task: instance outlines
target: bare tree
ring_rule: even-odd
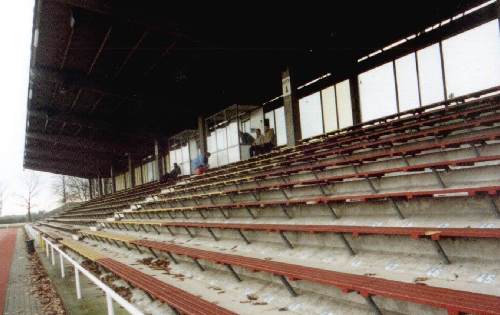
[[[60,197],[59,201],[64,205],[67,201],[67,196],[66,177],[68,176],[62,175],[56,175],[56,179],[52,186],[53,192]]]
[[[22,204],[27,210],[28,222],[31,222],[31,212],[36,206],[34,202],[35,199],[39,193],[39,176],[36,172],[32,171],[26,171],[24,175],[24,181],[25,189],[24,195],[21,195],[20,197]]]
[[[72,202],[78,202],[87,201],[90,196],[90,190],[88,180],[83,178],[59,175],[57,180],[54,184],[53,188],[55,193],[60,196],[61,203]]]

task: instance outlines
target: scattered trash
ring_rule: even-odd
[[[414,281],[415,283],[420,282],[426,281],[430,279],[427,277],[418,277],[414,279]]]

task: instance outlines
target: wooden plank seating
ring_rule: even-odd
[[[356,142],[352,145],[341,147],[338,143],[333,143],[331,147],[325,148],[318,152],[314,151],[308,152],[303,151],[298,154],[291,157],[284,158],[279,164],[281,166],[285,166],[298,163],[315,161],[334,156],[348,156],[357,151],[386,147],[392,148],[396,144],[403,144],[412,140],[430,137],[436,138],[438,136],[447,135],[452,132],[481,126],[484,125],[489,125],[500,122],[500,114],[495,114],[464,122],[431,128],[419,132],[400,134],[395,136],[382,139],[375,141],[364,141]],[[256,170],[248,169],[240,172],[247,173]]]
[[[211,303],[185,291],[163,282],[149,275],[147,275],[131,267],[110,258],[104,258],[97,261],[99,265],[120,277],[132,285],[143,290],[153,297],[167,304],[176,310],[180,314],[207,315],[213,314],[214,315],[237,314],[212,303]]]
[[[420,119],[429,119],[436,115],[439,115],[443,112],[462,111],[469,106],[479,102],[495,102],[497,96],[500,92],[500,86],[490,88],[469,94],[430,104],[425,106],[412,109],[386,116],[378,118],[368,121],[311,138],[302,140],[301,145],[305,144],[310,141],[316,141],[319,139],[335,137],[339,134],[344,134],[348,133],[354,136],[365,134],[381,126],[386,127],[395,125],[398,126],[404,123]]]
[[[46,226],[51,228],[61,230],[70,233],[77,233],[79,230],[79,228],[74,227],[70,225],[64,224],[58,224],[43,222],[39,222],[40,225]]]
[[[88,211],[99,210],[103,208],[108,208],[109,212],[105,214],[105,216],[109,215],[111,211],[116,211],[125,208],[130,202],[137,201],[144,197],[141,195],[135,199],[129,196],[135,192],[128,193],[129,198],[121,202],[119,197],[117,202],[112,203],[103,205],[98,203],[96,206],[88,205],[82,209],[74,209],[70,212],[77,213],[87,213]],[[460,126],[476,126],[484,124],[488,124],[493,118],[494,120],[495,115],[489,115],[491,116],[481,117],[478,119],[473,120],[464,122],[460,124],[452,124],[445,126],[439,126],[435,128],[428,128],[435,131],[424,130],[425,135],[442,133],[443,131],[450,132],[451,127],[454,131]],[[419,132],[402,135],[406,137],[403,142],[409,140],[408,137],[412,137],[417,138],[422,136]],[[467,113],[463,113],[464,117],[469,117],[473,110],[478,111],[482,108],[474,108],[464,111]],[[303,151],[300,154],[303,156],[295,160],[294,163],[298,161],[305,157],[309,160],[309,155],[304,156],[308,151]],[[277,164],[275,165],[268,165],[263,169],[276,168],[281,165]],[[386,141],[383,143],[387,143],[388,139],[383,139],[378,142],[374,144],[381,145],[380,141]],[[401,135],[397,135],[398,138],[401,143]],[[341,145],[337,141],[335,144],[336,146]],[[338,148],[343,150],[347,150],[349,148]],[[157,187],[159,185],[152,184],[153,187]],[[324,154],[326,152],[320,152],[320,154]],[[451,116],[446,116],[447,118],[451,118]],[[434,130],[438,127],[438,131]],[[117,196],[113,197],[108,197],[111,199]],[[458,113],[453,114],[458,116]],[[285,156],[280,158],[287,158]],[[128,195],[122,192],[126,196]],[[370,140],[373,143],[374,142]],[[358,143],[359,146],[359,140]]]
[[[500,297],[496,296],[477,293],[403,282],[361,275],[351,274],[281,262],[216,252],[186,247],[162,242],[146,240],[135,240],[134,244],[153,250],[190,257],[196,260],[204,260],[219,264],[233,267],[237,266],[252,271],[257,271],[269,273],[280,277],[292,294],[298,294],[288,281],[303,280],[336,287],[345,293],[355,292],[370,300],[370,305],[375,302],[370,298],[376,296],[447,309],[449,314],[469,313],[478,314],[500,314]]]
[[[500,238],[500,228],[459,228],[415,227],[384,227],[362,226],[326,225],[278,224],[254,224],[226,223],[185,222],[169,222],[158,220],[120,220],[122,221],[105,222],[110,225],[116,224],[155,225],[165,227],[211,228],[224,229],[232,229],[245,231],[282,232],[321,233],[337,233],[350,234],[356,237],[363,235],[388,235],[407,236],[414,239],[425,238],[439,239],[444,238]]]
[[[423,107],[410,110],[400,113],[370,121],[329,133],[322,142],[329,141],[338,141],[340,137],[356,138],[363,135],[366,135],[373,131],[372,129],[381,129],[385,132],[391,129],[392,125],[401,126],[404,122],[412,124],[416,121],[425,119],[429,120],[436,116],[441,116],[445,113],[454,112],[462,112],[478,103],[481,105],[494,103],[498,103],[498,95],[494,95],[485,97],[462,105],[462,101],[468,99],[465,98],[440,102]],[[194,180],[203,177],[211,176],[220,172],[233,171],[241,166],[237,163],[211,170],[206,174],[190,178]],[[270,153],[264,156],[254,158],[244,162],[246,168],[252,163],[257,164],[265,162],[272,162],[277,154]],[[282,156],[286,152],[293,154],[293,153],[311,145],[308,143],[304,143],[293,148],[286,148],[278,153]],[[497,86],[496,88],[486,90],[470,96],[470,98],[474,98],[500,91]],[[449,106],[452,102],[456,102],[455,106]],[[427,111],[436,107],[440,109]],[[311,139],[317,143],[315,139]],[[453,120],[453,117],[448,118]],[[391,118],[396,119],[391,121]],[[380,123],[374,124],[376,122]]]
[[[91,209],[97,209],[105,207],[115,206],[116,207],[125,206],[134,201],[140,200],[144,198],[144,195],[149,194],[158,193],[161,188],[161,184],[158,182],[154,182],[146,184],[134,188],[121,191],[108,195],[91,200],[83,204],[79,207],[74,208],[65,213],[70,213],[84,212]]]
[[[114,212],[114,209],[110,208],[111,209],[99,210],[100,209],[94,210],[84,210],[73,213],[69,212],[64,213],[59,215],[60,218],[71,218],[82,217],[82,218],[86,217],[94,219],[100,219],[105,218],[109,216],[109,214]],[[124,208],[120,208],[118,209],[122,209]]]
[[[362,226],[338,225],[268,224],[224,223],[186,222],[177,222],[157,220],[122,220],[111,222],[112,221],[100,222],[107,227],[130,230],[125,226],[135,226],[139,228],[133,228],[137,233],[141,229],[146,233],[150,232],[144,226],[150,226],[156,233],[161,234],[159,227],[164,227],[168,229],[169,233],[174,237],[175,235],[170,228],[184,228],[190,237],[195,237],[190,228],[207,229],[216,242],[220,238],[215,235],[212,229],[231,230],[237,231],[244,241],[249,245],[250,242],[243,232],[246,231],[278,233],[287,247],[294,248],[294,246],[285,233],[299,233],[314,234],[331,233],[339,235],[346,248],[352,256],[356,254],[345,235],[351,235],[356,238],[363,235],[388,236],[406,236],[416,240],[421,239],[428,239],[434,242],[438,253],[446,264],[451,263],[450,259],[445,251],[439,242],[440,240],[445,238],[500,239],[500,229],[496,228],[453,228],[431,227],[384,227]]]
[[[163,282],[138,270],[106,256],[88,246],[84,245],[80,242],[65,239],[60,242],[68,248],[113,273],[127,282],[132,286],[140,289],[146,292],[152,297],[167,304],[180,314],[197,315],[226,315],[237,314],[212,303],[211,303],[185,291]]]
[[[324,204],[328,205],[341,202],[363,202],[381,200],[409,200],[414,198],[431,197],[447,197],[460,195],[472,197],[480,195],[497,196],[500,190],[500,186],[483,186],[479,187],[448,188],[408,191],[399,191],[379,193],[322,196],[264,201],[260,200],[244,202],[236,202],[224,204],[216,204],[166,208],[149,209],[119,212],[126,218],[142,218],[141,215],[151,218],[147,214],[156,214],[164,212],[177,211],[192,211],[230,209],[242,209],[261,208],[271,206],[279,206],[284,207],[298,205]],[[497,206],[492,210],[496,215],[500,215]],[[333,217],[338,217],[333,208],[330,207]],[[249,214],[255,219],[255,215],[249,210]],[[397,210],[399,215],[402,216],[401,212]]]
[[[330,162],[309,163],[335,154],[347,155],[349,157],[344,161],[333,162],[338,166],[353,162],[357,163],[374,159],[398,155],[397,151],[393,148],[362,156],[363,160],[359,161],[347,161],[358,157],[352,154],[353,150],[371,148],[402,143],[423,137],[434,137],[465,128],[471,128],[483,125],[489,125],[499,120],[500,114],[484,115],[477,118],[478,113],[493,111],[500,103],[491,104],[482,99],[483,103],[479,100],[477,105],[469,107],[461,107],[462,111],[448,111],[444,114],[439,114],[431,122],[423,120],[408,120],[408,125],[398,124],[394,126],[396,135],[373,141],[374,137],[370,138],[368,132],[366,140],[342,148],[341,141],[322,143],[299,150],[294,151],[295,157],[291,163],[287,154],[278,155],[275,163],[262,164],[255,169],[249,168],[244,162],[242,168],[236,172],[223,172],[217,175],[213,172],[213,178],[204,179],[200,181],[194,176],[195,181],[187,181],[188,190],[225,185],[247,181],[275,176],[282,176],[309,170],[320,170],[334,165],[326,165]],[[149,189],[159,190],[161,186],[159,183],[152,183],[143,188],[127,192],[119,192],[92,204],[91,203],[58,216],[62,218],[99,219],[109,217],[116,211],[120,211],[127,208],[130,204],[141,200],[145,197],[143,193]],[[396,129],[400,128],[414,128],[416,123],[423,126],[431,125],[444,118],[449,119],[461,118],[465,121],[458,123],[453,123],[421,130],[417,132],[396,134],[409,129]],[[419,153],[422,148],[413,148],[423,143],[417,143],[400,149],[406,149],[406,152],[398,152],[402,155]],[[455,139],[451,139],[454,143],[448,144],[452,147],[458,145]],[[183,192],[176,187],[173,195]],[[222,194],[235,193],[243,192],[234,190]],[[280,189],[280,187],[266,187],[262,189]],[[328,146],[326,150],[324,145],[335,146],[332,150]],[[202,194],[194,197],[202,198],[206,195]],[[313,186],[314,182],[302,183]],[[346,138],[352,141],[352,135]],[[381,128],[380,133],[388,128]],[[93,222],[82,222],[87,225]],[[500,96],[495,95],[494,101]],[[437,148],[444,149],[443,145]],[[291,166],[298,163],[302,165]],[[426,150],[432,150],[428,146]],[[256,175],[252,177],[247,174]],[[436,144],[432,143],[436,149]]]
[[[252,192],[264,191],[276,189],[283,189],[292,188],[296,186],[305,186],[327,184],[342,181],[348,179],[363,179],[375,177],[379,178],[391,173],[410,172],[423,171],[427,169],[432,170],[442,169],[447,170],[457,166],[471,166],[477,163],[488,162],[500,160],[500,155],[493,155],[489,156],[484,156],[469,158],[454,160],[448,160],[417,164],[408,166],[388,168],[374,171],[362,172],[332,176],[323,176],[312,179],[304,180],[288,181],[281,183],[265,184],[261,184],[255,187],[245,188],[222,189],[218,191],[198,194],[189,194],[167,198],[161,198],[156,201],[151,201],[143,204],[148,206],[160,203],[184,200],[204,198],[214,196]],[[255,178],[262,178],[256,174]],[[291,175],[283,173],[279,175]]]
[[[448,113],[432,118],[423,119],[423,117],[410,120],[408,124],[387,128],[387,127],[375,132],[368,132],[355,137],[347,134],[346,135],[343,140],[335,139],[337,141],[325,141],[322,143],[311,148],[306,148],[301,152],[308,152],[320,150],[331,147],[333,145],[338,146],[342,146],[346,144],[352,144],[360,141],[381,140],[381,136],[399,136],[411,132],[414,136],[419,137],[418,133],[421,132],[427,134],[426,132],[434,129],[434,133],[448,132],[449,128],[456,129],[451,127],[457,123],[441,126],[439,124],[457,120],[463,120],[462,124],[467,125],[467,121],[486,112],[491,112],[493,113],[500,108],[500,97],[496,95],[496,103],[494,104],[487,103],[480,106],[473,107],[458,112]],[[434,124],[437,127],[431,128]],[[421,129],[426,126],[428,128]],[[474,125],[468,125],[474,127]]]
[[[85,236],[94,236],[100,238],[104,238],[118,241],[126,243],[130,243],[131,241],[136,239],[137,238],[125,235],[120,235],[112,233],[102,231],[98,231],[82,230],[80,233]]]
[[[300,172],[318,170],[322,170],[329,167],[347,165],[379,160],[379,159],[413,155],[426,151],[439,150],[450,148],[456,148],[465,145],[469,145],[482,144],[488,141],[494,141],[500,138],[500,130],[495,130],[477,134],[463,136],[455,139],[441,140],[423,143],[418,143],[406,146],[371,152],[361,155],[352,155],[340,160],[309,163],[304,163],[299,165],[277,168],[267,171],[257,172],[253,170],[253,176],[247,176],[247,171],[243,172],[245,177],[237,177],[238,174],[233,174],[234,178],[230,180],[216,182],[199,185],[195,185],[179,189],[175,189],[170,192],[162,194],[162,196],[173,195],[237,183],[245,182],[254,179],[263,179],[268,177],[289,175]]]
[[[322,148],[322,151],[311,154],[308,152],[303,152],[301,157],[294,157],[293,162],[310,161],[308,160],[324,158],[329,156],[350,154],[360,150],[377,148],[386,146],[391,147],[397,144],[407,143],[412,140],[430,137],[447,136],[452,132],[484,126],[490,126],[496,123],[500,122],[500,114],[496,114],[465,122],[432,128],[413,133],[408,133],[382,139],[375,141],[362,141],[346,147],[340,147],[336,144],[332,144],[331,146]]]
[[[43,228],[39,225],[33,225],[33,228],[38,231],[42,235],[51,239],[56,242],[58,242],[64,238],[60,235],[54,232],[49,230],[50,229]]]
[[[104,258],[105,256],[96,250],[95,250],[90,247],[84,245],[83,246],[81,242],[65,238],[65,239],[61,240],[61,244],[82,256],[90,260],[95,262],[99,259]]]
[[[66,218],[49,218],[45,220],[51,222],[70,223],[70,224],[87,225],[92,225],[96,223],[96,219],[74,218],[76,219]]]
[[[365,140],[371,144],[364,143],[360,143],[357,138],[350,135],[344,140],[359,145],[358,149],[380,146],[386,144],[390,144],[406,142],[413,139],[426,136],[434,136],[443,134],[447,134],[451,132],[466,128],[472,128],[493,123],[498,121],[498,115],[489,115],[492,117],[482,117],[476,120],[469,121],[465,121],[461,123],[457,123],[444,126],[439,126],[416,132],[404,134],[395,134],[395,136],[391,138],[385,138],[377,141]],[[332,142],[329,144],[322,144],[323,146],[318,145],[309,150],[300,150],[287,154],[282,154],[277,157],[280,159],[294,159],[305,154],[309,157],[310,153],[320,150],[326,150],[326,145],[339,147],[343,143],[338,141]],[[216,172],[211,172],[210,175],[195,177],[191,177],[192,180],[197,181],[210,179],[211,176],[216,175]],[[491,109],[492,105],[482,108],[482,112],[487,109],[494,110],[495,108]],[[447,117],[445,121],[453,118],[461,114],[458,113],[453,116]],[[314,156],[317,158],[323,156],[319,153]],[[463,117],[468,117],[470,113],[467,112]],[[245,164],[245,168],[248,168],[249,164]],[[476,112],[481,113],[480,108]],[[496,103],[493,107],[498,106]],[[193,182],[191,181],[185,185]],[[305,159],[303,156],[300,158]]]

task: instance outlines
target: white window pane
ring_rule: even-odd
[[[177,163],[182,163],[183,159],[182,155],[182,151],[180,148],[175,150],[176,159]]]
[[[148,183],[149,181],[149,176],[148,172],[147,163],[142,165],[143,178],[144,182],[142,183]]]
[[[216,144],[216,137],[215,132],[212,132],[207,138],[207,151],[211,153],[216,152],[217,149]]]
[[[224,151],[220,151],[217,153],[218,157],[218,165],[220,166],[228,164],[228,154],[227,150],[222,150]]]
[[[353,124],[352,107],[349,80],[346,80],[336,84],[335,88],[337,95],[337,106],[339,118],[339,129],[340,129],[354,125]]]
[[[242,123],[242,131],[248,133],[252,132],[251,131],[250,120],[248,120],[243,122]]]
[[[500,36],[499,31],[497,19],[443,41],[443,50],[447,89],[448,95],[452,94],[456,97],[498,85],[500,84]]]
[[[223,128],[219,128],[216,130],[217,144],[217,150],[221,150],[226,148],[227,146],[226,129],[225,127]]]
[[[239,146],[234,146],[228,149],[228,162],[231,163],[235,162],[240,161],[240,151]]]
[[[218,163],[217,158],[218,160],[217,153],[212,153],[208,160],[209,166],[209,168],[213,168],[218,167]]]
[[[330,132],[338,129],[337,118],[337,113],[335,97],[335,90],[334,85],[323,90],[322,91],[323,117],[325,132]]]
[[[197,141],[194,139],[193,139],[189,141],[189,158],[192,160],[196,158],[199,155],[199,151]]]
[[[263,108],[260,108],[251,112],[250,120],[251,128],[254,129],[260,129],[263,133],[263,120],[264,116],[263,112]],[[254,132],[252,132],[252,136],[256,137],[256,133]]]
[[[189,152],[189,148],[187,144],[181,147],[182,161],[182,162],[186,162],[190,160]]]
[[[301,125],[302,139],[310,138],[323,133],[323,125],[321,109],[321,102],[320,93],[318,92],[300,99],[299,100],[300,124]]]
[[[239,144],[238,141],[239,137],[238,136],[238,126],[236,121],[232,121],[227,127],[227,137],[228,147],[236,146]]]
[[[400,58],[395,61],[396,65],[396,73],[398,86],[399,106],[400,112],[408,110],[414,108],[419,107],[418,84],[415,55],[416,54],[412,53]]]
[[[275,133],[276,131],[277,144],[278,146],[283,145],[285,145],[287,142],[286,123],[284,111],[284,107],[282,107],[275,109],[275,115],[276,124]]]
[[[389,115],[397,112],[397,107],[393,69],[392,61],[376,68],[370,70],[359,75],[359,85],[361,109],[362,121],[368,121]]]
[[[154,164],[156,163],[152,161],[147,164],[148,172],[148,179],[149,181],[153,181],[155,178],[155,169]]]
[[[190,173],[190,163],[188,162],[184,163],[183,163],[180,165],[181,169],[182,175],[189,175]]]
[[[141,170],[141,166],[137,166],[139,167],[136,167],[134,171],[135,171],[135,181],[137,185],[143,184],[142,183]]]
[[[270,112],[265,113],[264,118],[265,116],[265,119],[269,120],[270,128],[271,128],[275,129],[274,118],[274,111],[270,111]]]
[[[426,105],[444,100],[444,92],[443,88],[439,44],[435,44],[418,51],[417,53],[419,72],[421,91],[422,105]]]

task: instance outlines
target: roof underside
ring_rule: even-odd
[[[276,10],[266,5],[236,2],[231,6],[213,3],[181,8],[157,4],[162,1],[37,0],[34,21],[36,47],[32,52],[24,166],[28,168],[83,177],[107,176],[112,161],[118,164],[126,152],[133,152],[138,158],[152,153],[154,137],[165,137],[196,126],[196,116],[210,115],[232,104],[260,104],[281,94],[281,72],[287,65],[294,69],[294,79],[300,85],[328,72],[335,73],[355,64],[358,58],[485,1],[451,1],[345,2],[341,5],[335,3],[333,9],[321,3],[291,2]]]

